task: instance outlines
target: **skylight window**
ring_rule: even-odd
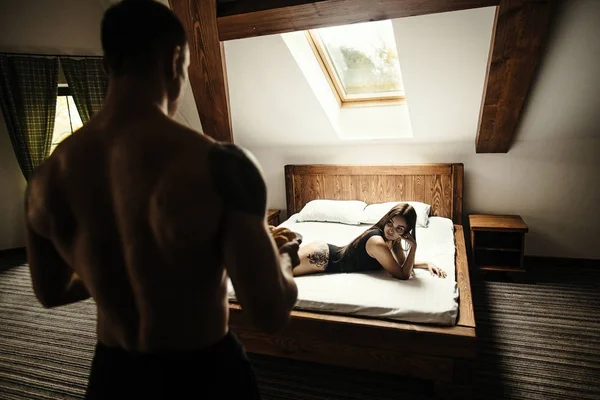
[[[314,47],[315,52],[332,86],[342,105],[368,105],[372,103],[380,104],[386,102],[397,103],[404,100],[404,90],[392,24],[390,20],[316,29],[308,32],[309,40]]]

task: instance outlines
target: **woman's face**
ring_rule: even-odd
[[[407,224],[405,218],[400,216],[395,216],[387,222],[384,228],[384,233],[387,240],[393,241],[398,239],[407,232]]]

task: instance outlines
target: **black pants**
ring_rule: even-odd
[[[110,347],[97,343],[86,395],[86,399],[245,399],[255,400],[260,398],[252,366],[241,344],[231,332],[210,348],[192,351],[151,354],[131,353],[119,348]]]

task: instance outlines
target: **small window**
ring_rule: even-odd
[[[392,24],[389,20],[326,28],[322,28],[308,31],[307,36],[332,86],[342,105],[367,105],[387,103],[398,103],[404,100],[404,90]]]
[[[63,85],[59,85],[56,108],[55,121],[50,153],[52,153],[58,144],[67,137],[71,135],[73,132],[82,127],[83,124],[79,115],[69,88]]]

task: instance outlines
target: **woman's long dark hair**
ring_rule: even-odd
[[[399,203],[389,211],[375,224],[360,235],[347,245],[340,250],[340,259],[347,255],[348,253],[357,248],[359,242],[367,235],[374,230],[379,230],[383,232],[386,224],[392,219],[397,216],[403,217],[407,224],[407,231],[416,239],[416,224],[417,216],[416,212],[412,206],[406,203]],[[393,242],[392,249],[396,255],[401,248],[401,238]],[[387,240],[384,234],[384,240]]]

